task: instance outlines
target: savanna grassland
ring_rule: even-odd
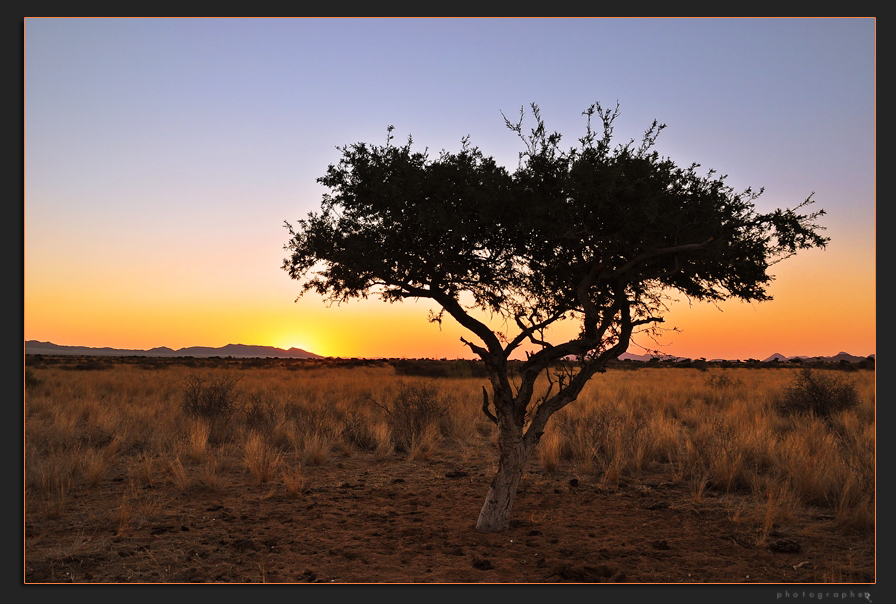
[[[27,357],[24,410],[24,583],[133,582],[541,583],[560,582],[710,583],[875,582],[875,370],[651,367],[610,370],[592,380],[579,400],[554,416],[520,487],[508,533],[480,534],[473,529],[496,465],[495,428],[481,412],[483,378],[470,363],[416,364],[411,363],[268,360]]]

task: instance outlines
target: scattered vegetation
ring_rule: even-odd
[[[363,451],[372,451],[376,449],[378,443],[376,435],[370,424],[369,420],[361,413],[356,411],[350,413],[342,419],[342,428],[341,435],[344,441],[349,445]]]
[[[227,421],[236,411],[239,394],[237,387],[238,378],[229,374],[214,376],[209,379],[193,373],[186,379],[183,390],[183,410],[189,417],[198,418],[214,421]]]
[[[268,434],[273,430],[277,423],[276,408],[276,402],[263,393],[257,392],[251,395],[243,407],[242,411],[246,425],[251,429]]]
[[[315,364],[300,372],[275,363],[234,374],[227,366],[195,367],[172,365],[156,372],[135,363],[113,365],[105,371],[69,371],[51,364],[31,368],[30,379],[40,384],[25,391],[25,481],[26,523],[51,521],[111,534],[131,531],[164,515],[165,499],[195,492],[256,488],[296,498],[315,487],[315,468],[337,465],[348,455],[366,459],[372,473],[383,458],[421,465],[440,459],[492,459],[496,430],[481,412],[483,378],[431,379],[398,375],[390,365],[356,366]],[[810,508],[818,508],[845,527],[867,533],[875,528],[875,381],[873,370],[843,371],[792,366],[765,370],[640,368],[637,372],[612,368],[586,388],[577,404],[563,410],[542,437],[529,472],[559,477],[570,476],[612,489],[660,473],[688,489],[695,506],[709,497],[733,497],[732,518],[755,527],[758,543]],[[98,527],[83,525],[79,503],[84,493],[107,493],[112,497]]]
[[[450,361],[446,360],[437,361],[427,360],[399,360],[392,362],[396,375],[435,378],[484,378],[488,377],[487,369],[481,361],[459,359]]]
[[[706,384],[711,388],[722,390],[741,386],[742,384],[740,380],[731,376],[727,373],[720,373],[707,376],[706,380]]]
[[[855,384],[852,380],[828,371],[820,371],[805,367],[797,373],[791,385],[785,389],[777,405],[778,410],[784,415],[801,414],[812,414],[827,421],[836,413],[857,407],[860,402]]]
[[[30,389],[35,388],[39,386],[43,383],[43,380],[39,378],[34,370],[30,367],[26,367],[25,370],[24,380],[26,389]]]
[[[282,455],[270,446],[261,435],[256,432],[252,432],[247,437],[244,447],[244,462],[247,469],[253,478],[254,484],[258,485],[267,483],[276,477],[281,466]]]
[[[433,382],[417,382],[399,381],[391,405],[382,404],[370,397],[371,402],[385,412],[386,420],[391,436],[392,444],[398,452],[410,452],[431,426],[439,426],[448,416],[450,403]]]

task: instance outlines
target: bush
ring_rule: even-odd
[[[239,396],[237,386],[238,378],[228,375],[219,376],[207,380],[195,375],[187,378],[184,388],[184,397],[182,409],[189,417],[206,419],[212,421],[228,420],[234,414]]]
[[[776,406],[779,412],[784,415],[803,414],[812,414],[823,419],[828,419],[835,413],[857,406],[860,402],[857,390],[854,382],[842,376],[838,376],[829,372],[815,371],[809,368],[800,369],[792,384],[786,388]]]
[[[25,369],[25,383],[26,389],[33,388],[39,386],[43,383],[43,379],[39,378],[34,370],[29,367]]]
[[[376,436],[370,427],[366,419],[360,414],[352,412],[342,419],[342,437],[344,442],[361,450],[374,451],[377,446],[377,441]]]
[[[438,390],[433,384],[416,382],[400,382],[390,407],[370,400],[376,405],[385,411],[387,416],[386,420],[391,436],[392,444],[397,452],[409,452],[413,443],[422,436],[430,425],[439,424],[449,415],[449,400],[438,395]]]
[[[642,417],[628,417],[621,411],[609,406],[599,406],[580,413],[578,416],[564,415],[559,418],[558,426],[561,435],[560,454],[562,458],[584,466],[591,466],[596,473],[606,472],[614,466],[623,471],[634,462],[634,455],[647,427],[647,420]]]
[[[251,429],[257,430],[267,434],[271,432],[276,422],[275,402],[261,393],[255,393],[249,399],[242,409],[246,424]]]
[[[297,402],[288,402],[285,407],[285,417],[293,421],[302,434],[309,437],[314,436],[333,438],[338,434],[339,412],[330,406],[314,405],[308,405]]]

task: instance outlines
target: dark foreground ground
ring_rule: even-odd
[[[491,458],[461,459],[462,452],[445,447],[433,461],[411,461],[397,456],[375,461],[371,455],[334,456],[321,467],[305,467],[306,485],[302,493],[290,496],[282,486],[247,486],[246,477],[234,471],[217,492],[196,486],[185,491],[165,485],[143,489],[131,502],[134,520],[122,532],[109,520],[122,502],[122,487],[104,486],[77,494],[54,519],[43,514],[25,515],[25,583],[74,582],[110,583],[275,582],[304,583],[552,583],[556,582],[697,583],[866,583],[875,581],[874,535],[839,528],[830,510],[806,508],[791,520],[764,529],[759,506],[749,493],[711,493],[698,500],[688,482],[673,482],[671,469],[657,466],[637,478],[606,488],[569,470],[547,476],[535,468],[524,480],[514,510],[515,523],[505,534],[478,534],[474,525],[492,473]]]

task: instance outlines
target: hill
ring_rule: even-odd
[[[119,349],[107,347],[98,348],[78,346],[65,346],[33,340],[25,341],[25,354],[66,355],[107,356],[182,357],[180,356],[201,357],[269,358],[287,358],[310,359],[324,358],[322,356],[297,348],[284,349],[268,346],[262,346],[238,344],[229,344],[225,346],[216,348],[210,347],[189,347],[176,350],[166,347],[157,347],[149,350]]]
[[[798,356],[786,357],[778,352],[763,360],[763,362],[785,362],[798,359],[803,361],[812,362],[823,362],[838,363],[841,361],[846,361],[852,363],[856,363],[862,361],[869,357],[856,356],[845,352],[841,352],[836,355],[827,357],[823,356],[814,357]],[[871,354],[869,358],[875,358],[875,354]]]

